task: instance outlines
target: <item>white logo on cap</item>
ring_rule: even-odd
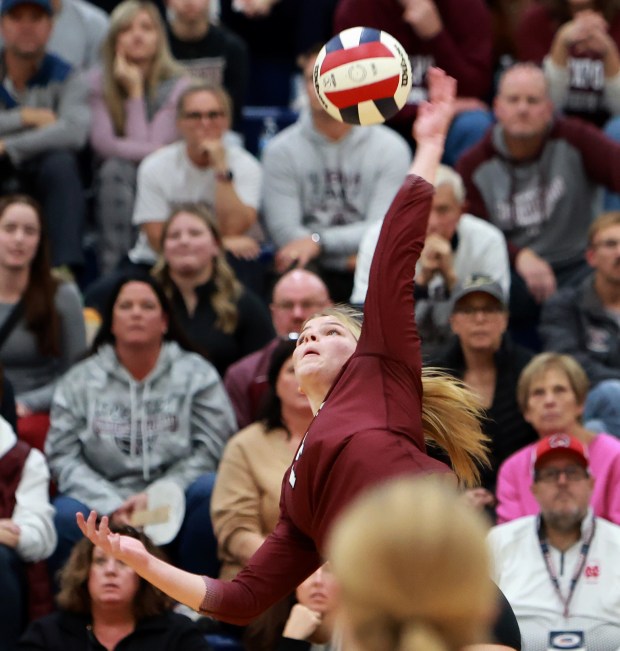
[[[566,448],[570,447],[570,439],[567,435],[563,434],[554,434],[549,439],[549,448],[557,448],[562,447]]]

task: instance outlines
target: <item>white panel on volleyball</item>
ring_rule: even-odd
[[[373,101],[366,101],[358,104],[359,115],[361,124],[375,124],[383,122],[384,118],[377,108]]]
[[[340,32],[339,36],[344,48],[346,49],[355,47],[360,44],[360,38],[364,27],[353,27]]]
[[[334,89],[340,91],[363,87],[363,85],[379,82],[396,76],[401,72],[396,58],[380,57],[373,58],[363,59],[338,66],[329,71],[326,75],[332,75],[335,82]]]

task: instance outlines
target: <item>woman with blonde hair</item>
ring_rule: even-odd
[[[589,380],[582,366],[573,356],[552,352],[546,352],[535,356],[521,373],[517,387],[517,399],[524,418],[534,429],[541,439],[554,434],[565,434],[575,437],[587,448],[590,468],[595,479],[591,502],[595,515],[620,525],[620,441],[613,435],[591,431],[583,421],[583,414],[589,387]],[[532,454],[536,443],[532,443],[511,455],[500,467],[497,480],[497,519],[500,524],[521,517],[538,513],[539,505],[530,489],[532,481],[531,466]]]
[[[101,267],[104,272],[112,270],[134,242],[131,219],[135,194],[137,167],[143,158],[160,147],[176,140],[176,105],[179,95],[190,83],[183,70],[170,53],[162,20],[155,5],[147,0],[124,0],[112,12],[109,30],[102,47],[102,67],[90,72],[90,103],[93,116],[91,135],[91,145],[100,164],[97,173],[97,189],[96,210],[101,240]]]
[[[490,579],[490,561],[485,542],[487,527],[482,516],[456,498],[455,493],[431,478],[400,478],[369,490],[351,505],[335,525],[328,546],[328,557],[339,588],[341,613],[345,637],[345,647],[363,651],[456,651],[464,646],[488,640],[490,623],[495,613],[496,588]]]
[[[262,301],[248,288],[241,284],[227,260],[215,215],[205,203],[177,203],[164,225],[162,235],[162,255],[153,272],[170,298],[175,313],[187,336],[196,347],[204,352],[222,376],[230,364],[261,348],[273,339],[274,333],[269,313]]]
[[[135,567],[137,572],[179,600],[206,614],[242,625],[287,594],[322,564],[328,532],[343,508],[365,488],[400,475],[440,473],[457,484],[449,468],[425,454],[424,434],[442,442],[456,441],[467,449],[454,449],[453,463],[458,476],[466,483],[476,479],[476,459],[486,459],[484,439],[476,417],[480,410],[471,393],[447,377],[433,375],[424,381],[424,402],[420,342],[415,323],[412,286],[415,265],[422,249],[433,193],[432,181],[443,152],[446,134],[453,114],[456,82],[438,69],[429,70],[430,102],[422,105],[413,129],[417,147],[411,169],[384,220],[371,270],[362,331],[341,310],[309,319],[301,332],[294,354],[295,374],[301,390],[308,397],[314,417],[282,482],[279,523],[232,583],[179,572],[151,558],[135,542],[109,533],[105,516],[98,527],[94,511],[87,520],[77,515],[81,529],[91,540]]]

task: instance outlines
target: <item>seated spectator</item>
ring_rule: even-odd
[[[231,97],[232,105],[232,128],[236,131],[241,131],[242,123],[242,110],[245,104],[250,66],[247,44],[236,33],[219,24],[213,24],[210,17],[210,10],[213,0],[167,0],[167,21],[166,25],[169,43],[173,54],[192,76],[209,83],[224,87]]]
[[[79,267],[83,262],[81,232],[85,216],[85,200],[76,154],[86,142],[90,122],[85,81],[66,62],[46,50],[53,24],[53,11],[49,0],[4,0],[0,9],[0,33],[5,43],[0,54],[3,63],[0,75],[0,193],[6,193],[17,188],[28,190],[40,200],[50,235],[53,264]]]
[[[136,239],[131,221],[134,205],[138,164],[147,155],[177,139],[175,113],[178,97],[189,83],[180,66],[171,57],[162,20],[158,10],[149,0],[126,0],[117,6],[111,16],[111,23],[104,42],[102,66],[90,72],[90,102],[93,118],[90,140],[99,165],[96,175],[96,213],[100,242],[100,268],[103,273],[110,272],[128,252]]]
[[[620,646],[620,527],[594,515],[592,511],[593,489],[601,479],[590,476],[588,454],[580,440],[566,434],[555,434],[542,440],[528,452],[529,471],[527,484],[540,510],[540,516],[530,515],[495,527],[489,534],[489,543],[493,559],[493,576],[513,607],[521,632],[524,650],[565,649],[568,641],[573,648],[591,651],[609,651]]]
[[[586,258],[593,271],[581,284],[561,289],[545,303],[542,310],[540,331],[545,350],[572,355],[583,367],[593,388],[589,392],[585,407],[584,420],[589,421],[594,413],[604,424],[606,431],[620,438],[620,212],[602,213],[590,226]]]
[[[407,173],[410,160],[410,152],[404,140],[383,125],[360,127],[337,121],[324,110],[313,88],[313,67],[318,52],[313,48],[302,61],[306,92],[309,100],[309,112],[304,112],[297,123],[283,130],[270,140],[264,151],[263,162],[265,174],[262,205],[265,225],[277,248],[275,259],[276,272],[283,273],[293,266],[302,268],[310,265],[323,278],[335,302],[348,302],[352,289],[356,255],[364,232],[371,223],[382,219]]]
[[[108,28],[109,19],[106,13],[90,2],[83,0],[51,0],[54,17],[54,22],[51,36],[48,43],[48,48],[51,53],[61,58],[78,70],[88,70],[100,61],[100,49]],[[3,44],[0,38],[0,46]]]
[[[17,433],[17,418],[14,391],[12,385],[7,378],[0,363],[0,416],[9,423],[12,429]]]
[[[486,411],[486,415],[481,424],[484,432],[490,439],[490,466],[481,469],[481,488],[472,489],[469,494],[475,505],[493,508],[495,502],[495,487],[498,470],[503,461],[526,445],[537,440],[536,431],[523,419],[516,397],[517,382],[521,372],[533,356],[531,352],[513,343],[506,331],[508,320],[506,296],[498,283],[486,276],[469,278],[453,292],[450,322],[454,337],[451,343],[430,362],[464,381],[466,385],[476,393]]]
[[[487,640],[494,612],[495,588],[490,578],[490,559],[485,544],[486,527],[482,518],[459,500],[441,482],[409,477],[390,481],[363,494],[355,501],[335,524],[331,535],[328,556],[338,584],[344,620],[345,649],[348,639],[358,650],[393,649],[456,651],[466,645]]]
[[[486,221],[463,212],[465,208],[465,190],[461,177],[452,169],[443,165],[438,168],[434,184],[436,188],[428,223],[426,238],[420,259],[417,265],[414,285],[416,318],[425,357],[431,356],[447,343],[451,335],[449,322],[452,303],[449,297],[455,285],[476,274],[486,276],[500,284],[503,293],[507,296],[510,284],[510,270],[505,240],[501,231]],[[358,252],[353,292],[350,299],[353,304],[362,305],[365,299],[371,262],[382,225],[378,222],[370,225],[363,238]]]
[[[230,579],[238,573],[276,525],[278,519],[280,488],[284,474],[291,462],[313,416],[308,400],[298,389],[298,384],[294,374],[292,359],[295,341],[280,341],[272,354],[268,374],[268,389],[262,411],[263,417],[234,436],[227,444],[219,466],[211,504],[211,512],[222,564],[220,578]]]
[[[242,429],[257,419],[264,394],[268,387],[268,370],[272,353],[280,340],[290,338],[295,339],[306,319],[316,312],[331,305],[327,288],[319,276],[305,269],[294,269],[281,276],[274,286],[270,306],[272,322],[277,336],[262,348],[229,366],[224,377],[225,386],[236,413],[238,426]]]
[[[513,273],[510,298],[511,330],[530,346],[539,347],[535,332],[542,303],[559,288],[576,284],[589,273],[585,257],[587,231],[593,219],[599,184],[618,192],[620,188],[620,145],[607,138],[593,126],[571,118],[554,118],[553,108],[543,71],[533,64],[516,64],[503,73],[494,105],[498,122],[482,141],[470,149],[460,160],[457,167],[465,183],[467,200],[472,212],[498,226],[506,236]]]
[[[131,524],[133,513],[147,508],[147,488],[163,478],[176,483],[185,492],[186,509],[182,527],[174,542],[173,558],[181,567],[209,572],[215,562],[205,551],[204,541],[210,536],[209,500],[212,484],[210,473],[216,469],[225,443],[235,428],[234,415],[222,384],[213,366],[187,346],[164,292],[150,276],[123,277],[116,285],[89,357],[74,366],[60,381],[55,392],[45,450],[59,493],[54,502],[59,543],[50,564],[52,570],[59,569],[67,559],[74,543],[82,537],[74,519],[77,511],[87,514],[93,509],[108,515],[115,525]]]
[[[549,84],[550,96],[556,107],[564,113],[582,118],[601,126],[611,117],[620,114],[620,12],[616,2],[605,0],[551,0],[544,2],[534,2],[524,13],[517,27],[517,55],[519,60],[542,64]],[[620,121],[615,129],[609,124],[610,128],[620,134]]]
[[[291,463],[313,416],[309,401],[299,390],[293,367],[292,357],[296,341],[285,340],[278,343],[272,355],[268,371],[268,389],[258,420],[235,435],[227,444],[219,466],[211,503],[211,516],[218,543],[219,558],[222,562],[220,578],[231,579],[240,571],[269,534],[275,529],[279,514],[280,490],[284,473]],[[244,631],[244,642],[247,649],[272,649],[290,607],[290,601],[286,598],[261,616]]]
[[[337,610],[337,584],[327,563],[325,563],[296,588],[296,603],[292,608],[286,622],[277,651],[310,651],[312,643],[323,644],[330,642],[334,633]],[[308,642],[300,645],[298,641]],[[327,649],[331,647],[318,647]]]
[[[571,356],[554,353],[543,353],[533,358],[521,373],[517,387],[517,398],[524,418],[534,428],[541,439],[556,433],[566,434],[580,441],[587,450],[592,474],[595,478],[591,502],[595,515],[618,524],[620,519],[620,441],[614,437],[604,433],[597,434],[583,425],[582,420],[588,387],[587,376],[579,364]],[[509,457],[500,468],[497,479],[497,522],[502,523],[539,512],[539,504],[530,490],[531,476],[530,460],[537,444],[531,444]]]
[[[296,590],[297,603],[293,606],[287,619],[277,651],[328,651],[339,648],[338,642],[342,626],[338,619],[339,594],[338,585],[327,562],[306,579]],[[496,616],[492,632],[487,641],[464,647],[458,651],[505,651],[520,650],[520,636],[517,622],[510,605],[501,591],[497,590]],[[427,651],[428,647],[420,646],[418,651]],[[415,651],[419,647],[413,647],[411,651]]]
[[[34,574],[41,567],[32,563],[47,558],[52,552],[56,544],[56,534],[53,524],[53,509],[49,501],[48,491],[50,476],[43,454],[17,438],[9,423],[0,416],[0,491],[2,496],[0,512],[0,575],[2,579],[2,589],[0,599],[0,646],[7,651],[14,649],[17,640],[26,625],[26,615],[44,614],[45,610],[41,610],[46,595],[39,590],[45,590],[47,576],[43,573],[44,584],[40,584],[41,574]],[[26,576],[31,580],[27,585]]]
[[[56,381],[86,349],[85,330],[79,293],[74,283],[60,282],[51,272],[45,228],[38,204],[26,195],[8,195],[0,199],[0,324],[0,361],[15,392],[19,436],[36,447],[42,448],[49,423],[48,414]]]
[[[82,651],[86,649],[121,649],[128,651],[209,651],[210,647],[198,627],[186,617],[172,611],[174,602],[135,573],[132,569],[96,548],[85,538],[77,543],[60,575],[60,591],[57,596],[58,611],[44,618],[32,622],[16,647],[20,651]],[[145,535],[128,526],[115,529],[141,541],[155,557],[162,557],[162,553]]]
[[[259,349],[273,339],[273,330],[266,307],[254,293],[239,282],[226,259],[220,234],[213,212],[205,204],[177,204],[164,225],[162,235],[162,257],[154,272],[169,296],[176,315],[184,331],[194,346],[202,350],[222,376],[229,365],[242,357]]]
[[[454,117],[446,138],[443,162],[453,166],[462,153],[480,140],[492,122],[492,116],[486,103],[490,92],[493,72],[493,47],[490,12],[484,0],[360,0],[339,0],[335,11],[334,26],[336,32],[360,25],[387,31],[401,43],[411,61],[413,86],[406,105],[389,123],[406,137],[410,139],[411,127],[417,113],[418,105],[428,99],[427,72],[432,67],[438,67],[457,80],[457,97]]]
[[[138,239],[129,256],[133,263],[154,265],[161,247],[161,234],[174,202],[205,201],[213,208],[226,249],[241,258],[257,258],[259,247],[251,228],[256,224],[260,197],[262,171],[257,160],[227,136],[232,114],[229,96],[222,88],[204,84],[192,85],[182,93],[177,104],[177,127],[183,140],[162,148],[145,158],[139,169],[136,202],[132,222],[140,228]]]

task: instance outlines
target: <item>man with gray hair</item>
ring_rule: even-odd
[[[464,212],[465,189],[460,175],[448,166],[442,165],[438,170],[435,181],[436,190],[433,200],[424,247],[415,273],[416,318],[425,356],[431,355],[451,337],[449,318],[451,313],[450,294],[456,283],[474,275],[483,275],[499,283],[504,293],[508,295],[510,280],[508,256],[504,238],[500,230],[486,221]],[[351,304],[362,305],[365,299],[371,262],[382,223],[376,223],[369,227],[359,247]]]

